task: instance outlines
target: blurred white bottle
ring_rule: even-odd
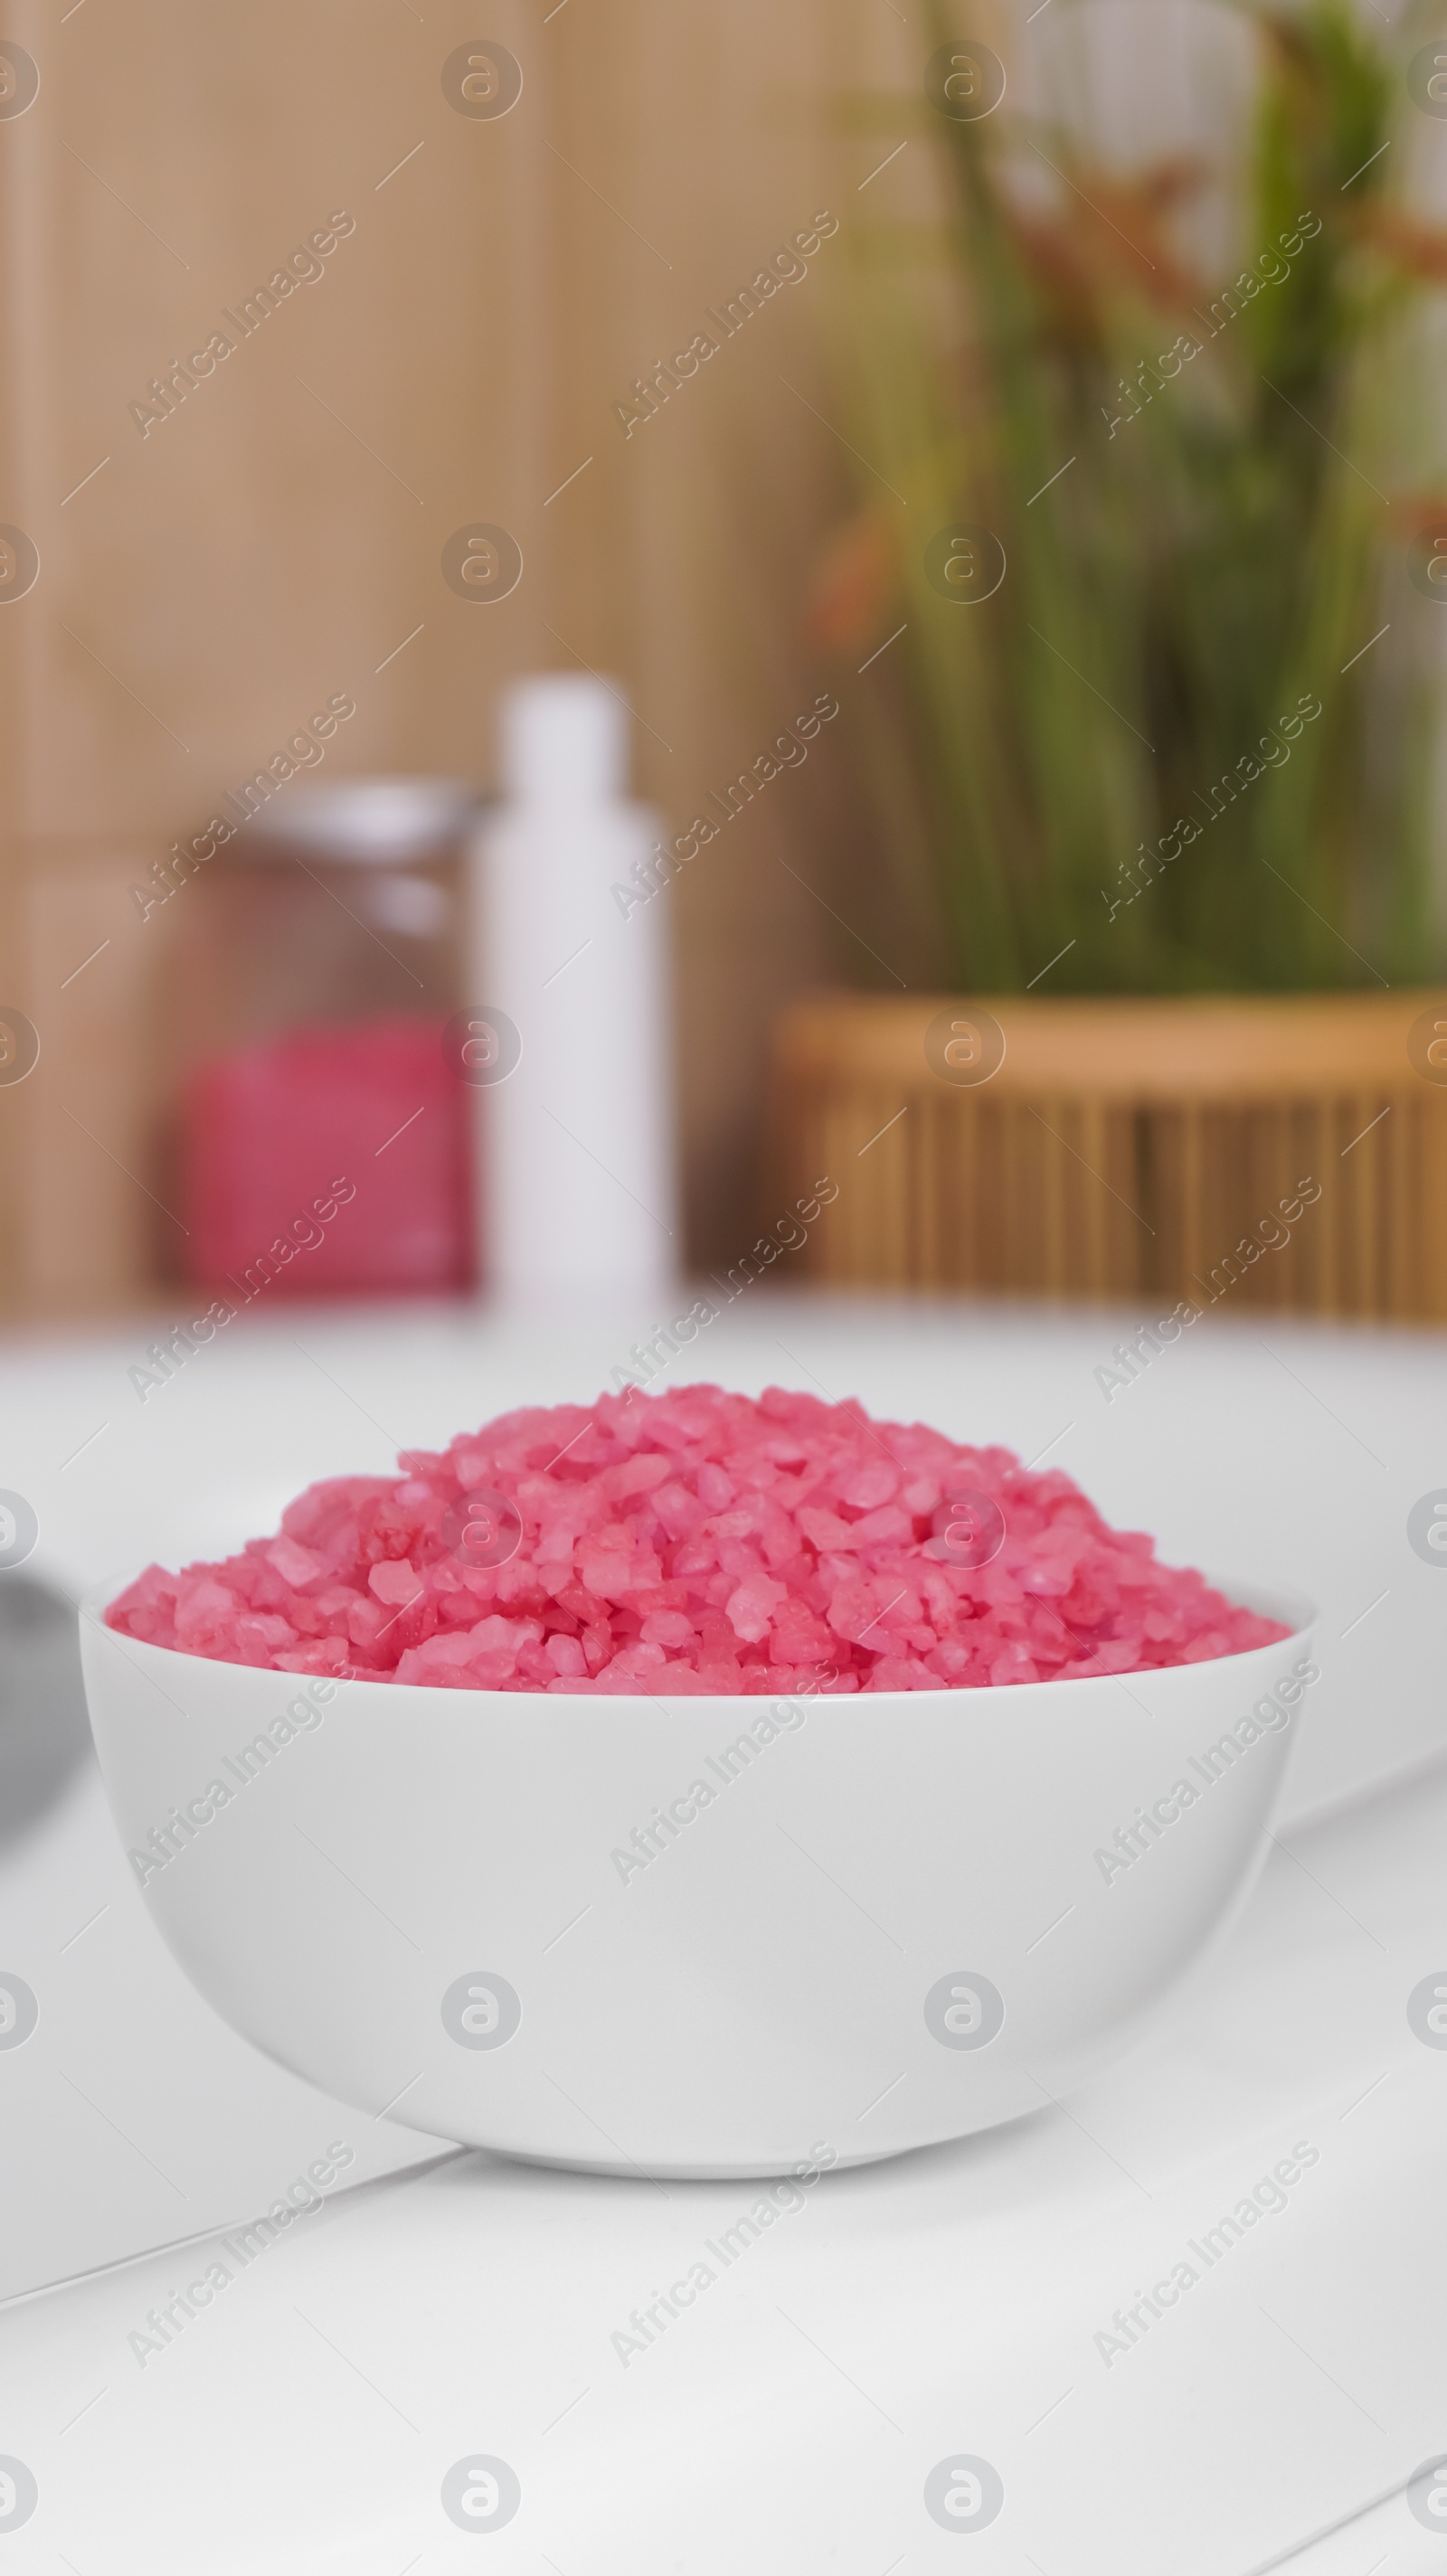
[[[476,1094],[481,1276],[502,1299],[563,1303],[601,1296],[651,1303],[677,1277],[678,1261],[666,895],[639,902],[638,862],[648,871],[659,825],[650,810],[627,801],[628,743],[626,710],[599,681],[560,675],[522,681],[507,692],[501,706],[502,799],[478,825],[472,864],[470,985],[476,1006],[504,1013],[522,1041],[517,1061],[503,1076],[481,1082]],[[504,1030],[499,1071],[514,1048]]]

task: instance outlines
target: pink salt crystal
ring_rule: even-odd
[[[269,1668],[275,1651],[293,1647],[297,1644],[296,1634],[287,1621],[279,1616],[243,1616],[235,1622],[236,1659],[251,1666]]]
[[[576,1638],[557,1632],[546,1640],[545,1652],[555,1671],[560,1676],[581,1677],[586,1669],[582,1650]]]
[[[849,1549],[856,1544],[855,1529],[836,1514],[823,1508],[810,1508],[799,1511],[798,1525],[804,1536],[819,1550]]]
[[[725,1604],[726,1614],[737,1635],[748,1642],[756,1643],[769,1635],[772,1613],[788,1596],[787,1586],[761,1574],[746,1577],[731,1594]]]
[[[265,1550],[265,1560],[291,1589],[299,1589],[314,1581],[327,1570],[323,1559],[293,1539],[283,1535],[271,1543]]]
[[[693,1642],[694,1634],[693,1622],[685,1610],[663,1608],[650,1609],[643,1618],[640,1631],[643,1641],[669,1648],[687,1646]]]
[[[420,1648],[413,1651],[424,1666],[440,1671],[448,1666],[461,1666],[474,1659],[477,1650],[469,1634],[454,1631],[446,1635],[435,1635]]]
[[[372,1565],[368,1578],[369,1588],[378,1599],[390,1605],[403,1605],[411,1601],[421,1589],[417,1573],[406,1559],[389,1559]]]
[[[771,1388],[758,1400],[699,1385],[652,1398],[603,1395],[593,1406],[523,1407],[455,1440],[446,1453],[404,1452],[399,1478],[333,1477],[311,1487],[285,1510],[281,1533],[220,1564],[146,1570],[106,1612],[111,1626],[143,1642],[284,1673],[338,1674],[438,1688],[668,1696],[776,1694],[817,1684],[830,1694],[976,1688],[1153,1669],[1242,1652],[1290,1632],[1216,1594],[1198,1573],[1162,1567],[1144,1533],[1113,1531],[1063,1472],[1031,1473],[1003,1448],[959,1445],[923,1425],[870,1424],[861,1407]],[[495,1568],[454,1555],[445,1532],[449,1505],[480,1487],[508,1499],[522,1528],[516,1549]],[[984,1568],[953,1562],[933,1533],[940,1499],[968,1489],[995,1502],[1006,1526],[1000,1553]]]

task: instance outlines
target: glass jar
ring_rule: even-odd
[[[222,838],[215,821],[186,844],[177,843],[157,874],[158,900],[180,900],[172,958],[173,1205],[184,1227],[184,1274],[233,1304],[313,1294],[443,1292],[466,1286],[473,1273],[468,1095],[444,1063],[441,1031],[460,1001],[461,855],[476,798],[456,781],[385,777],[303,788],[266,805]]]

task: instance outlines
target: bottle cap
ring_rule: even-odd
[[[519,801],[606,801],[626,794],[628,775],[628,720],[626,706],[602,682],[591,677],[562,674],[535,677],[515,684],[502,697],[500,717],[502,780],[505,793]]]

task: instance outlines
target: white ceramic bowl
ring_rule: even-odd
[[[109,1800],[159,1929],[192,1982],[241,2034],[336,2097],[443,2137],[567,2167],[668,2176],[776,2175],[807,2161],[863,2162],[1003,2122],[1079,2085],[1131,2043],[1241,1904],[1257,1868],[1300,1705],[1266,1699],[1309,1656],[1311,1611],[1231,1584],[1231,1595],[1288,1623],[1290,1640],[1218,1661],[1112,1679],[821,1700],[590,1698],[343,1682],[327,1698],[297,1679],[144,1646],[105,1628],[97,1599],[81,1618],[86,1691]]]

